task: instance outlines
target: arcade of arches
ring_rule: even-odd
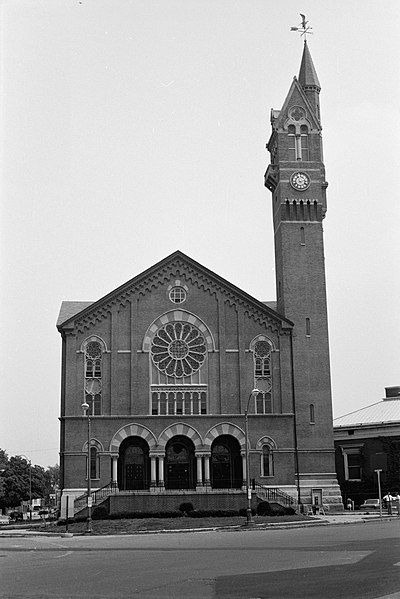
[[[137,436],[129,436],[120,444],[118,457],[114,457],[113,476],[113,482],[122,491],[147,490],[152,489],[198,489],[206,486],[217,489],[240,489],[245,484],[246,468],[245,455],[237,439],[230,435],[226,434],[216,437],[211,446],[211,451],[197,450],[192,440],[184,435],[175,435],[167,442],[164,453],[151,451],[146,440]]]

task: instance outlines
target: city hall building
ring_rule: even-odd
[[[272,212],[275,241],[276,301],[259,301],[178,250],[95,302],[63,302],[57,324],[62,340],[62,370],[60,455],[62,498],[83,496],[87,488],[87,469],[94,493],[94,503],[106,502],[110,512],[170,511],[189,498],[195,508],[235,509],[246,506],[246,468],[248,464],[254,499],[262,496],[262,487],[305,504],[318,503],[337,510],[343,507],[335,472],[322,221],[326,213],[326,183],[322,152],[319,82],[306,41],[298,77],[294,79],[281,110],[271,110],[272,131],[267,146],[271,159],[265,175],[265,185],[272,194]],[[83,402],[89,405],[90,425],[90,446],[88,451],[87,418],[82,411]],[[245,413],[248,409],[248,461],[246,457]]]

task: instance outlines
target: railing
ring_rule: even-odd
[[[296,510],[297,504],[293,497],[277,488],[264,487],[260,485],[256,484],[251,487],[255,490],[258,498],[264,501],[275,502],[286,507],[292,507]]]
[[[111,494],[118,493],[118,488],[115,482],[111,481],[111,482],[101,488],[97,490],[92,493],[93,507]],[[85,493],[74,500],[74,512],[75,514],[87,507],[87,493]]]

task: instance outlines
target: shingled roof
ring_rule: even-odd
[[[400,425],[400,397],[390,397],[366,407],[334,419],[333,422],[334,429],[349,427],[367,426],[384,424],[399,423]]]
[[[311,56],[310,52],[308,48],[307,42],[305,42],[304,47],[300,69],[298,79],[299,82],[302,87],[315,87],[321,89],[317,74]]]
[[[62,301],[59,314],[56,325],[57,327],[80,312],[91,305],[94,302],[76,301]]]

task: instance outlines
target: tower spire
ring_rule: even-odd
[[[304,46],[298,79],[299,83],[304,91],[315,113],[316,117],[320,120],[320,116],[319,95],[321,88],[319,81],[306,40],[304,40]]]
[[[318,78],[306,40],[304,40],[304,46],[301,64],[298,79],[301,86],[305,89],[308,87],[312,87],[317,88],[320,92],[321,88]]]

